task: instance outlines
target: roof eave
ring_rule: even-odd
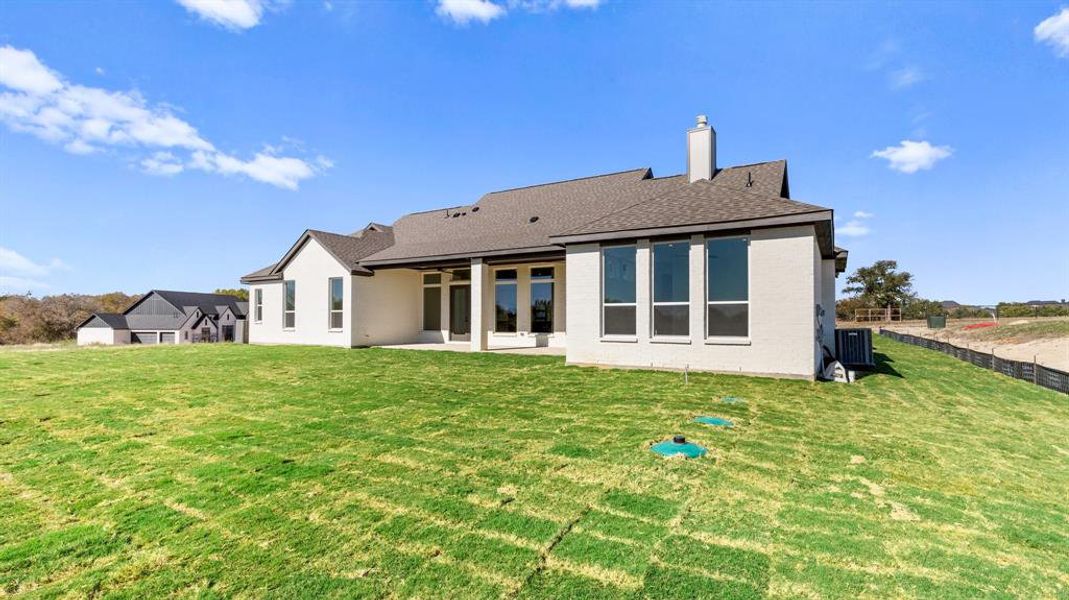
[[[486,258],[511,255],[522,255],[558,251],[564,250],[560,245],[546,245],[544,246],[516,248],[477,252],[458,253],[389,259],[364,260],[360,263],[366,267],[376,267],[399,266],[433,262],[479,258]]]
[[[282,280],[282,274],[268,274],[270,275],[257,276],[247,275],[240,278],[240,282],[244,284],[251,284]]]

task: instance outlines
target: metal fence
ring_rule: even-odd
[[[880,335],[902,342],[941,352],[983,368],[993,370],[1007,376],[1028,381],[1045,388],[1069,394],[1069,373],[1047,367],[1036,363],[1004,359],[993,354],[960,347],[942,341],[885,330],[880,328]]]

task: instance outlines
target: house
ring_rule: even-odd
[[[646,168],[487,193],[473,204],[409,214],[388,225],[373,223],[351,234],[306,230],[279,260],[241,279],[250,286],[251,316],[248,335],[251,343],[331,345],[349,347],[407,344],[466,344],[472,350],[547,346],[561,349],[569,363],[720,371],[812,378],[822,369],[823,347],[834,348],[834,278],[846,268],[847,251],[835,247],[833,210],[791,199],[785,160],[723,168],[716,161],[716,133],[701,116],[686,134],[687,172],[659,178]]]
[[[93,313],[77,328],[78,345],[165,344],[225,341],[247,342],[246,317],[248,303],[229,295],[153,290],[143,296],[121,314],[107,313]]]

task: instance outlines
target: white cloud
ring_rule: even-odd
[[[857,219],[868,219],[874,217],[873,213],[866,212],[866,211],[859,210],[854,213],[854,217]]]
[[[1053,47],[1057,56],[1069,58],[1069,7],[1064,7],[1056,14],[1039,23],[1034,29],[1034,39],[1040,43],[1045,43]]]
[[[0,247],[0,274],[8,276],[41,277],[45,277],[56,271],[70,268],[58,258],[51,259],[48,263],[37,263],[11,249]]]
[[[81,155],[95,153],[108,148],[127,149],[138,154],[136,158],[145,172],[160,175],[175,175],[191,167],[226,175],[240,174],[261,182],[292,190],[297,189],[300,182],[331,168],[329,159],[319,157],[311,161],[295,157],[278,156],[281,150],[263,151],[247,162],[222,152],[200,134],[195,127],[175,115],[169,105],[148,103],[138,91],[115,91],[69,83],[43,65],[31,51],[0,46],[0,85],[12,90],[0,93],[0,120],[13,130],[32,134],[45,141],[62,145],[69,153]]]
[[[952,155],[954,150],[949,146],[933,146],[927,141],[919,141],[904,140],[897,146],[890,146],[882,150],[874,151],[869,157],[876,158],[883,158],[889,161],[889,168],[908,174],[921,170],[931,169],[935,163]]]
[[[144,172],[149,174],[165,176],[172,176],[180,173],[184,170],[184,166],[171,152],[157,152],[151,156],[143,159],[140,164]]]
[[[926,75],[918,68],[913,66],[909,66],[893,71],[888,75],[890,87],[895,90],[905,89],[913,86],[927,79]]]
[[[443,18],[447,18],[460,25],[464,25],[473,20],[480,21],[486,23],[505,14],[505,8],[488,0],[439,0],[436,13]]]
[[[436,12],[440,16],[461,25],[465,25],[472,21],[479,21],[483,23],[505,16],[509,10],[519,10],[531,13],[540,13],[556,11],[561,8],[576,9],[595,9],[602,4],[603,0],[509,0],[501,2],[496,2],[492,0],[437,0]]]
[[[835,230],[837,234],[849,237],[859,237],[864,236],[870,233],[870,228],[859,220],[851,220],[843,226],[839,227]]]
[[[292,190],[297,190],[300,182],[317,174],[317,169],[304,160],[273,155],[269,149],[256,154],[252,160],[244,161],[222,153],[195,152],[188,167],[212,173],[227,175],[242,175],[280,187]],[[333,164],[324,157],[318,157],[315,162],[320,169],[328,168]]]
[[[177,0],[186,10],[197,15],[204,20],[231,30],[243,30],[257,26],[260,22],[266,5],[259,0]]]
[[[59,78],[39,61],[32,51],[16,49],[10,46],[0,47],[0,84],[15,90],[32,94],[46,94],[60,89],[62,84]]]

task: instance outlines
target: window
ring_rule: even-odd
[[[748,337],[749,308],[748,303],[748,239],[743,237],[713,239],[707,240],[707,283],[707,336],[712,337]]]
[[[423,330],[428,331],[437,331],[441,329],[441,274],[436,273],[432,274],[424,274],[423,279]]]
[[[344,303],[343,296],[343,278],[328,278],[329,300],[329,328],[335,330],[343,328],[343,307]]]
[[[254,320],[257,322],[262,322],[263,316],[263,290],[259,288],[254,290]]]
[[[603,248],[602,253],[603,335],[636,335],[636,246],[618,246]]]
[[[470,281],[471,277],[471,269],[459,269],[452,272],[452,281]]]
[[[689,334],[689,241],[653,244],[653,336],[685,336]]]
[[[533,267],[530,273],[531,283],[530,287],[531,313],[531,333],[553,333],[553,319],[554,267]]]
[[[283,325],[283,329],[291,329],[295,328],[295,281],[290,280],[284,282]]]
[[[495,332],[504,333],[513,333],[517,331],[517,269],[500,269],[495,272]]]

